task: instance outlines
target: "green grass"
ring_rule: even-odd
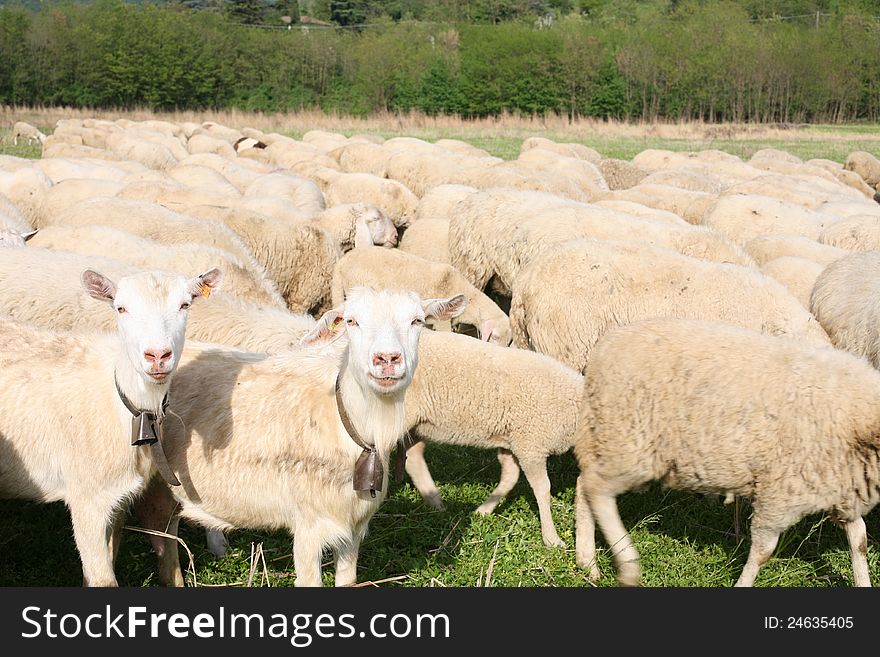
[[[552,458],[548,463],[554,488],[553,515],[567,549],[550,549],[543,547],[534,499],[524,477],[491,517],[475,516],[472,511],[494,487],[499,468],[493,452],[431,445],[427,456],[448,509],[441,512],[427,509],[410,483],[392,483],[390,495],[370,524],[359,562],[359,582],[400,577],[384,586],[475,586],[486,581],[486,573],[492,563],[491,586],[540,586],[593,587],[574,563],[573,498],[577,467],[571,454]],[[642,557],[643,585],[658,587],[713,587],[733,585],[748,553],[747,504],[742,540],[735,538],[733,507],[720,504],[716,499],[653,487],[645,492],[622,495],[619,500],[621,515]],[[0,586],[75,586],[81,584],[81,572],[66,508],[60,504],[41,505],[9,500],[0,503]],[[761,570],[756,586],[840,587],[853,584],[845,532],[820,516],[810,516],[784,533],[774,556]],[[248,580],[252,544],[262,545],[271,586],[292,586],[295,582],[290,538],[285,532],[235,531],[229,535],[232,551],[219,561],[206,551],[203,530],[182,523],[181,536],[194,555],[197,584],[244,585]],[[145,535],[126,531],[116,568],[121,586],[157,586],[154,570],[155,559]],[[600,537],[600,566],[604,574],[597,586],[615,586],[614,571]],[[869,538],[869,561],[872,580],[880,582],[880,553],[875,537]],[[880,525],[880,512],[875,510],[866,519],[870,533]],[[332,585],[333,567],[324,566],[324,584]],[[260,565],[253,583],[259,584],[264,569]],[[184,569],[187,564],[186,551],[181,550]]]
[[[383,586],[475,586],[485,581],[491,563],[491,586],[593,586],[574,563],[573,501],[577,467],[571,454],[551,458],[548,464],[553,490],[553,515],[567,549],[547,549],[542,544],[536,506],[524,477],[492,516],[480,517],[471,513],[494,487],[500,469],[493,452],[433,445],[426,454],[447,508],[441,512],[427,509],[410,483],[392,483],[389,497],[371,522],[369,533],[362,547],[358,575],[361,582],[398,578]],[[629,493],[619,499],[621,514],[642,558],[643,585],[663,587],[730,586],[739,575],[748,553],[748,506],[745,510],[742,540],[735,537],[733,509],[710,498],[653,487],[643,493]],[[81,571],[67,511],[62,504],[39,505],[27,502],[0,500],[0,586],[80,585]],[[542,133],[553,140],[585,142],[607,157],[629,158],[647,147],[680,150],[721,149],[746,158],[761,147],[783,148],[804,158],[821,157],[842,161],[852,149],[880,153],[874,128],[820,126],[802,139],[666,139],[654,136],[570,135],[558,131]],[[761,569],[757,586],[839,587],[852,585],[852,572],[844,531],[821,517],[811,515],[785,532],[772,560]],[[194,555],[197,584],[243,585],[248,581],[252,545],[262,545],[271,586],[291,586],[295,582],[290,537],[283,532],[237,531],[230,534],[231,553],[219,561],[207,553],[203,530],[182,523],[181,536]],[[144,535],[126,530],[117,563],[118,580],[125,586],[157,586],[150,544]],[[430,140],[460,138],[504,158],[515,157],[524,138],[536,132],[455,129],[447,130],[412,130],[405,134]],[[875,536],[880,523],[880,509],[866,517],[869,534],[869,562],[872,581],[880,583],[880,547]],[[38,146],[11,146],[6,130],[0,130],[0,153],[39,158]],[[600,537],[601,586],[614,586],[614,571]],[[332,565],[325,568],[325,584],[332,584]],[[396,133],[373,132],[389,138]],[[254,582],[260,584],[261,567]]]

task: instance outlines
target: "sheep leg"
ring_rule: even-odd
[[[123,531],[123,527],[126,516],[126,510],[123,509],[118,511],[113,517],[110,529],[110,534],[108,544],[114,564],[116,559],[121,541]]]
[[[313,530],[309,532],[308,528],[298,526],[295,533],[293,550],[294,558],[294,566],[296,574],[295,587],[322,587],[321,567],[323,546],[318,534]]]
[[[78,500],[78,499],[68,501],[76,546],[80,555],[83,571],[83,585],[93,587],[117,587],[117,581],[114,574],[111,541],[113,514],[112,508],[101,508],[99,500],[93,499]]]
[[[214,529],[206,529],[206,540],[208,549],[211,554],[218,558],[224,557],[227,553],[229,549],[229,543],[225,535],[222,531]]]
[[[589,506],[582,476],[578,476],[575,497],[576,552],[576,561],[578,566],[582,568],[589,568],[588,580],[597,581],[601,576],[596,557],[595,528],[595,522]]]
[[[763,526],[756,527],[753,519],[751,531],[752,541],[746,565],[735,585],[737,587],[751,587],[761,566],[770,558],[778,542],[780,532],[775,529]]]
[[[551,510],[551,486],[546,467],[546,458],[536,460],[518,461],[530,485],[537,501],[543,541],[546,547],[567,547],[558,534],[553,521]]]
[[[851,552],[855,586],[860,587],[871,587],[866,555],[867,551],[867,538],[866,527],[863,518],[860,517],[855,520],[846,523],[845,528]]]
[[[520,470],[519,465],[510,450],[503,448],[498,449],[497,457],[501,466],[501,473],[499,483],[493,491],[479,507],[474,511],[479,514],[487,515],[493,512],[502,499],[511,491],[516,484],[519,478]]]
[[[439,491],[432,477],[424,458],[424,454],[426,447],[426,442],[422,440],[407,449],[407,457],[405,465],[406,472],[421,495],[425,504],[430,507],[439,510],[444,510],[444,506],[440,497]]]
[[[588,499],[590,508],[594,514],[613,556],[618,571],[617,578],[620,585],[625,586],[638,586],[640,577],[639,556],[626,529],[622,523],[616,503],[615,496],[597,491],[585,483],[588,490]]]
[[[174,537],[178,535],[179,517],[176,512],[178,504],[165,483],[158,478],[154,478],[148,485],[143,495],[134,502],[134,515],[142,528],[165,533]],[[179,559],[177,538],[168,538],[150,534],[149,538],[159,562],[159,582],[166,586],[182,587],[184,582]]]

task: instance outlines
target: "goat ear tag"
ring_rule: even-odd
[[[206,298],[210,297],[212,290],[211,286],[205,283],[203,283],[200,288],[200,292],[201,296]]]
[[[382,463],[375,450],[364,450],[358,458],[354,468],[353,487],[355,491],[370,491],[373,496],[375,496],[375,491],[381,491],[384,477],[384,471]]]

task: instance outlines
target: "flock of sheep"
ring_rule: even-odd
[[[595,524],[599,524],[623,585],[640,582],[639,556],[620,518],[615,497],[657,480],[669,487],[753,500],[750,553],[737,585],[751,585],[785,529],[809,513],[826,512],[847,530],[856,585],[870,585],[864,517],[880,500],[880,219],[880,160],[859,151],[842,164],[763,149],[747,161],[722,152],[644,151],[629,161],[602,158],[594,149],[535,137],[524,141],[519,158],[507,162],[461,141],[307,133],[300,139],[215,124],[87,120],[60,120],[51,136],[17,123],[13,136],[41,141],[42,159],[0,158],[0,496],[68,504],[86,585],[115,585],[114,559],[124,518],[132,505],[141,526],[175,536],[180,516],[205,526],[211,552],[224,554],[226,529],[285,528],[293,534],[296,585],[321,585],[321,552],[334,551],[337,586],[355,583],[359,545],[387,490],[392,453],[407,433],[420,440],[407,451],[406,470],[428,506],[443,507],[423,454],[427,441],[497,450],[501,481],[477,511],[490,514],[524,472],[535,496],[545,545],[564,546],[552,519],[547,457],[573,449],[581,470],[575,501],[576,562],[597,579]],[[161,582],[183,585],[176,540],[155,536]]]

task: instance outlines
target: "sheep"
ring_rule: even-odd
[[[233,197],[238,197],[241,193],[223,174],[210,167],[192,164],[179,164],[167,171],[168,177],[190,187],[203,188],[215,194]]]
[[[644,219],[668,223],[681,226],[685,226],[689,223],[675,213],[643,205],[632,201],[618,200],[598,200],[593,205],[604,208],[631,215]]]
[[[11,230],[21,233],[29,231],[32,227],[31,223],[25,217],[18,208],[8,197],[0,192],[0,228]]]
[[[398,228],[409,226],[413,220],[419,200],[406,186],[395,180],[384,179],[367,173],[337,173],[323,189],[329,206],[347,203],[363,202],[379,208],[387,214]]]
[[[499,450],[498,458],[502,468],[501,481],[476,512],[490,514],[517,482],[521,466],[535,495],[539,511],[543,543],[548,547],[565,545],[557,533],[550,510],[550,482],[545,468],[548,455],[564,453],[572,447],[584,377],[554,359],[527,351],[502,347],[457,334],[428,331],[423,335],[419,347],[419,368],[406,395],[406,425],[416,436],[434,442]],[[424,443],[417,443],[408,452],[406,469],[427,504],[435,508],[442,508],[438,490],[424,461]]]
[[[821,265],[827,265],[839,258],[850,253],[848,250],[822,244],[814,240],[797,235],[771,235],[754,238],[745,244],[745,249],[755,260],[759,266],[771,260],[787,256],[809,259]]]
[[[785,286],[789,291],[806,309],[810,309],[810,298],[815,282],[826,266],[809,259],[793,256],[786,256],[770,260],[760,266],[760,270],[766,275],[774,279]]]
[[[849,154],[844,163],[844,169],[858,174],[870,186],[876,188],[880,182],[880,160],[872,154],[864,151],[854,151]]]
[[[582,144],[574,143],[558,143],[542,137],[531,137],[524,140],[521,145],[520,154],[525,153],[533,149],[542,149],[552,151],[564,156],[584,160],[598,165],[602,159],[599,153],[594,149]]]
[[[449,229],[449,219],[442,216],[423,218],[417,221],[405,231],[399,243],[400,250],[404,251],[431,261],[447,264],[451,262],[448,249]]]
[[[648,176],[648,172],[625,160],[609,158],[602,160],[597,164],[610,190],[618,190],[627,189],[635,186]]]
[[[218,155],[222,157],[231,159],[236,157],[236,150],[230,142],[226,140],[216,138],[207,134],[193,134],[187,141],[186,146],[189,153],[194,154],[209,153]]]
[[[426,317],[449,318],[466,303],[463,297],[422,300],[412,292],[354,290],[342,308],[330,310],[302,341],[310,345],[346,335],[349,343],[341,357],[300,351],[271,356],[191,346],[175,378],[170,404],[182,421],[166,423],[166,452],[169,463],[183,484],[170,492],[181,505],[180,516],[215,529],[238,527],[286,527],[294,537],[294,562],[297,586],[321,586],[321,552],[328,546],[336,552],[336,586],[355,583],[358,551],[370,519],[386,496],[389,453],[404,433],[405,393],[417,368],[419,339]],[[163,514],[147,499],[142,524],[176,533],[177,516],[169,518],[173,505]],[[181,582],[175,541],[166,540],[160,579]],[[211,380],[214,393],[204,395],[204,381]],[[356,463],[381,465],[369,470]]]
[[[813,317],[782,285],[750,268],[699,260],[673,251],[636,242],[606,242],[594,240],[573,240],[543,253],[522,270],[512,289],[510,317],[513,342],[516,347],[535,350],[553,357],[582,373],[587,368],[597,341],[612,327],[651,317],[673,317],[724,321],[774,335],[782,335],[816,344],[829,344],[829,339]],[[578,321],[564,320],[576,316]]]
[[[97,225],[83,226],[50,226],[40,230],[32,242],[33,246],[97,256],[112,254],[117,259],[138,268],[158,268],[170,271],[203,271],[216,266],[222,272],[224,280],[224,291],[254,303],[285,308],[285,302],[276,285],[265,276],[256,279],[240,260],[228,252],[207,245],[187,243],[167,245],[113,228]]]
[[[0,192],[13,204],[30,224],[34,226],[38,219],[42,202],[46,194],[53,184],[50,178],[35,168],[28,167],[19,169],[13,172],[0,172]]]
[[[260,176],[271,171],[269,167],[254,163],[258,167],[255,169],[245,163],[251,160],[230,160],[215,154],[205,153],[191,155],[180,162],[180,165],[196,165],[210,168],[221,174],[227,180],[234,185],[239,193],[243,194],[248,187]]]
[[[587,367],[574,450],[581,470],[576,489],[576,553],[578,566],[589,568],[591,579],[600,576],[595,562],[595,516],[611,549],[621,585],[638,585],[640,574],[637,553],[617,511],[615,496],[657,480],[672,488],[731,496],[744,495],[753,497],[749,559],[735,585],[752,586],[760,566],[770,558],[781,532],[808,514],[826,510],[846,527],[856,586],[870,586],[866,557],[867,539],[863,517],[880,500],[880,409],[880,374],[862,359],[834,348],[818,348],[715,322],[657,319],[615,329],[598,344]]]
[[[113,561],[120,540],[124,506],[141,491],[156,469],[146,444],[132,445],[134,412],[125,405],[151,414],[161,423],[153,436],[161,439],[166,396],[183,347],[188,308],[201,294],[207,294],[219,284],[222,276],[215,270],[190,278],[177,274],[147,272],[121,278],[117,282],[89,269],[81,272],[82,285],[93,303],[111,306],[118,322],[116,335],[92,334],[77,335],[45,331],[4,318],[0,319],[0,457],[3,467],[0,477],[0,496],[21,498],[41,502],[65,501],[70,511],[76,545],[81,559],[85,586],[116,586]],[[51,377],[35,375],[35,368],[51,371]],[[39,297],[43,290],[32,286],[31,295]]]
[[[26,242],[30,240],[36,233],[36,230],[22,233],[12,230],[5,229],[0,226],[0,248],[13,248],[24,247]],[[2,221],[2,217],[0,217],[0,221]]]
[[[560,242],[578,238],[613,239],[635,239],[659,246],[670,247],[685,254],[710,260],[750,265],[753,261],[747,254],[714,231],[703,227],[666,225],[625,215],[591,205],[579,203],[536,192],[527,193],[497,189],[471,195],[457,204],[449,226],[449,251],[451,264],[479,289],[483,289],[494,275],[502,292],[509,296],[510,287],[520,270],[541,252]]]
[[[742,245],[757,237],[769,235],[798,235],[816,240],[826,227],[836,222],[838,218],[832,215],[823,214],[770,197],[748,194],[738,194],[731,196],[722,196],[708,215],[702,220],[702,225],[714,228],[724,234],[730,239]]]
[[[329,308],[333,267],[342,253],[339,243],[329,232],[307,221],[293,223],[275,220],[260,214],[237,208],[191,207],[187,212],[206,221],[200,223],[220,223],[232,229],[244,242],[267,274],[277,285],[290,310],[297,313],[306,312],[319,315]]]
[[[824,229],[818,236],[818,241],[823,244],[853,251],[868,251],[880,249],[880,218],[868,215],[851,217],[838,221]]]
[[[373,289],[398,288],[410,289],[425,297],[437,297],[450,296],[450,291],[458,291],[468,296],[469,304],[452,324],[470,324],[478,329],[480,338],[506,347],[511,341],[510,324],[507,316],[494,302],[468,282],[463,276],[449,265],[433,262],[399,250],[368,247],[354,249],[340,258],[334,267],[331,291],[333,305],[338,306],[343,302],[349,290],[358,287],[368,287]]]
[[[491,154],[487,151],[460,140],[454,139],[440,139],[434,142],[435,145],[456,154],[469,157],[486,158],[492,158]]]
[[[725,186],[719,179],[709,175],[702,175],[691,169],[664,169],[653,172],[640,181],[640,184],[651,185],[655,184],[666,185],[690,191],[709,193],[717,196],[724,190]]]
[[[313,215],[325,209],[327,204],[321,190],[311,180],[285,172],[277,172],[261,176],[248,186],[243,195],[245,197],[278,197],[287,201],[295,211],[308,215]]]
[[[619,200],[631,200],[653,208],[671,212],[681,217],[691,224],[700,224],[717,202],[718,196],[712,193],[685,189],[668,184],[648,183],[646,178],[636,186],[614,196]],[[599,200],[607,197],[602,195]]]
[[[369,233],[369,243],[390,248],[396,246],[398,241],[398,231],[394,224],[385,212],[378,208],[361,203],[352,203],[333,206],[311,217],[307,222],[326,231],[335,237],[343,253],[350,251],[355,247],[356,230],[359,225],[363,225]]]
[[[33,163],[33,167],[48,176],[52,183],[56,184],[69,179],[81,179],[122,182],[135,172],[141,173],[148,170],[140,164],[117,161],[96,160],[89,158],[61,158],[57,157],[49,158],[44,158]],[[131,163],[134,167],[129,166]]]
[[[602,192],[608,191],[609,188],[598,167],[592,162],[574,157],[567,157],[552,151],[539,148],[533,148],[522,153],[516,161],[517,166],[542,174],[565,177],[571,180],[584,193],[591,198]]]
[[[876,368],[880,369],[880,337],[878,320],[880,285],[880,250],[849,254],[829,264],[816,280],[810,299],[811,310],[830,338],[835,347],[866,358]]]
[[[102,225],[118,229],[165,244],[198,243],[216,247],[228,252],[240,260],[256,279],[265,278],[266,272],[239,236],[228,227],[217,222],[200,221],[148,202],[111,198],[95,198],[74,203],[64,212],[54,217],[53,224],[73,226]]]
[[[385,177],[387,163],[393,155],[393,152],[379,145],[370,143],[350,143],[329,153],[339,164],[342,171],[347,172],[360,172],[373,174],[381,177]]]
[[[40,228],[49,226],[54,223],[57,216],[63,214],[73,203],[98,197],[114,197],[126,188],[126,184],[116,181],[90,178],[86,179],[71,178],[59,182],[46,191],[39,207],[39,212],[34,221],[35,227]]]
[[[17,146],[19,138],[26,139],[28,144],[36,142],[44,144],[48,136],[34,126],[22,121],[18,121],[14,123],[12,132],[13,144]]]

